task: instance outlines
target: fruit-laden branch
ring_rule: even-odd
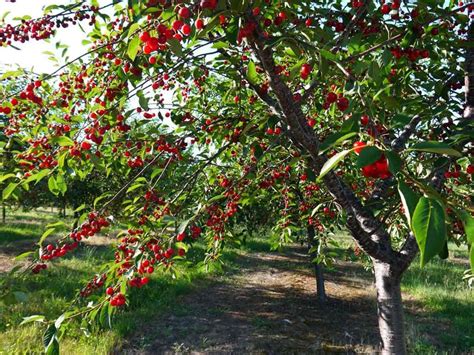
[[[468,31],[469,31],[467,41],[466,56],[465,71],[466,69],[465,78],[465,101],[466,101],[463,118],[468,119],[474,119],[474,49],[473,45],[474,41],[474,21],[471,21]]]
[[[402,32],[366,50],[348,57],[343,62],[350,62],[373,52],[391,43],[404,37],[408,33],[408,29]],[[444,14],[424,22],[420,25],[423,27],[438,20],[442,19],[446,17],[451,16],[468,8],[474,5],[474,2],[470,2],[466,4],[464,4]]]
[[[351,233],[358,242],[361,248],[371,256],[379,260],[390,263],[396,263],[396,255],[391,248],[390,237],[381,223],[369,212],[365,209],[349,187],[336,175],[332,173],[328,173],[323,180],[331,194],[347,213],[347,226]],[[310,153],[309,164],[312,169],[318,173],[327,158],[319,155],[319,139],[314,132],[307,124],[300,104],[294,101],[291,91],[287,85],[283,82],[275,69],[275,65],[271,48],[265,47],[265,39],[260,33],[252,44],[252,48],[259,59],[270,80],[270,85],[276,96],[283,113],[283,117],[290,128],[289,133],[295,145],[304,147],[306,153]]]
[[[406,144],[410,137],[415,131],[418,124],[421,120],[421,115],[415,115],[411,120],[404,128],[400,135],[392,141],[391,146],[392,149],[396,154],[404,149]],[[393,184],[394,180],[392,177],[388,179],[379,181],[376,185],[370,197],[367,202],[367,204],[371,204],[384,198],[390,186]]]

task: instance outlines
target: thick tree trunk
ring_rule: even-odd
[[[378,321],[380,334],[382,343],[382,354],[406,354],[406,347],[404,331],[403,309],[400,284],[401,278],[398,273],[393,272],[389,264],[383,263],[373,260],[374,264],[375,282],[377,293]]]
[[[317,297],[320,302],[326,302],[327,298],[325,290],[323,267],[318,263],[313,262],[312,260],[318,256],[317,251],[310,254],[312,263],[314,267],[316,282],[316,287]],[[309,225],[307,228],[308,242],[310,249],[317,246],[319,242],[315,238],[315,231],[313,226]]]

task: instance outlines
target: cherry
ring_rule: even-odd
[[[91,143],[87,142],[88,141],[83,141],[81,144],[81,149],[84,150],[90,150],[91,148]]]
[[[386,4],[384,4],[383,6],[382,4],[380,11],[381,9],[381,13],[385,15],[389,13],[390,13],[391,9],[390,5]]]
[[[303,80],[306,80],[310,74],[312,70],[312,66],[310,64],[304,63],[306,64],[303,64],[300,71],[300,75]]]
[[[348,109],[349,105],[349,101],[348,99],[344,97],[340,97],[337,101],[337,106],[340,111],[344,111]]]
[[[178,15],[183,18],[189,18],[191,15],[191,11],[186,7],[181,7],[178,12]]]
[[[186,36],[189,36],[191,32],[191,28],[190,25],[186,24],[184,24],[181,29],[182,33]]]
[[[115,292],[114,288],[112,287],[108,287],[106,290],[106,294],[110,296],[112,296]]]
[[[362,115],[360,121],[361,124],[365,126],[368,125],[369,121],[369,116],[367,115]]]
[[[358,154],[362,151],[365,146],[366,148],[366,143],[361,141],[356,141],[353,145],[355,153]]]
[[[143,42],[148,42],[151,38],[150,34],[148,34],[150,33],[146,31],[140,34],[139,39]]]
[[[197,19],[195,23],[195,25],[198,30],[202,30],[204,27],[204,20],[200,19]]]
[[[336,94],[333,92],[329,92],[326,97],[326,102],[330,104],[331,104],[337,101],[337,94]]]

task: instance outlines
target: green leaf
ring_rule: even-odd
[[[426,142],[421,142],[414,145],[407,150],[410,150],[421,151],[439,154],[451,155],[452,156],[458,157],[462,157],[462,154],[445,143],[434,141],[424,141]]]
[[[336,166],[340,161],[344,159],[346,155],[350,153],[354,149],[349,149],[351,150],[345,150],[340,152],[336,154],[326,161],[326,163],[324,164],[318,177],[318,180],[320,180]]]
[[[55,338],[57,331],[57,329],[54,324],[51,324],[46,330],[44,334],[43,335],[43,344],[45,348],[45,352],[49,346],[53,341],[54,337]]]
[[[10,174],[7,174],[0,176],[0,183],[12,177],[15,177],[16,175],[12,173],[8,173]]]
[[[56,337],[54,337],[51,342],[45,350],[45,354],[48,355],[58,355],[60,354],[59,347],[59,343]]]
[[[325,58],[332,61],[337,60],[337,56],[331,52],[324,49],[320,49],[319,53]]]
[[[50,191],[51,192],[55,195],[59,195],[60,190],[59,189],[55,178],[53,177],[55,176],[50,176],[50,178],[48,180],[48,187]]]
[[[31,315],[33,316],[24,317],[22,322],[19,324],[22,325],[32,322],[43,322],[45,318],[44,316],[40,315]]]
[[[19,184],[13,183],[11,183],[3,190],[2,195],[3,200],[4,200],[8,199],[10,195],[11,195],[18,185]]]
[[[247,73],[246,77],[251,84],[256,85],[258,82],[258,72],[257,74],[255,63],[252,61],[250,61],[247,68]]]
[[[438,255],[441,259],[447,259],[449,256],[448,243],[446,240],[445,242],[442,249]]]
[[[411,220],[417,204],[419,200],[419,196],[414,192],[411,189],[405,182],[399,181],[398,185],[398,189],[406,218],[407,218],[408,224],[411,225]]]
[[[330,134],[322,143],[320,147],[321,152],[323,152],[331,148],[335,147],[356,135],[358,133],[354,132],[347,133],[339,132],[335,132],[337,133]]]
[[[471,243],[470,252],[470,258],[471,270],[474,274],[474,247]]]
[[[132,61],[134,61],[140,49],[140,40],[138,36],[136,35],[130,40],[128,45],[127,54]]]
[[[60,193],[64,196],[67,191],[67,185],[64,179],[63,175],[58,175],[56,179],[56,184],[58,189]]]
[[[39,245],[41,246],[44,240],[55,231],[55,228],[51,228],[49,229],[48,229],[44,232],[40,238],[40,240],[38,242]]]
[[[459,215],[460,215],[464,228],[467,238],[468,243],[473,244],[474,246],[474,219],[469,213],[465,211],[461,211]]]
[[[169,41],[168,39],[168,44],[171,50],[175,55],[179,57],[183,56],[183,52],[181,44],[178,40],[174,39],[170,39]]]
[[[374,163],[378,160],[379,160],[382,154],[382,152],[377,148],[373,146],[367,146],[362,149],[357,159],[356,163],[357,167],[361,168]]]
[[[421,197],[414,211],[412,221],[412,229],[418,244],[420,251],[420,263],[422,267],[434,257],[441,252],[446,240],[446,233],[445,216],[443,206],[435,199],[425,197]]]
[[[33,254],[35,253],[32,251],[27,251],[29,252],[25,252],[19,255],[14,258],[15,261],[19,261],[24,259]]]
[[[392,151],[387,151],[386,150],[385,155],[387,158],[389,170],[392,174],[396,175],[399,171],[400,173],[403,163],[401,159],[398,154]]]
[[[61,146],[74,146],[74,141],[68,137],[66,136],[58,136],[60,137],[55,137],[50,140],[52,141],[50,142],[59,144]]]

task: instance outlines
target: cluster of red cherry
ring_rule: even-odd
[[[82,290],[81,288],[80,295],[82,297],[87,297],[89,296],[95,291],[103,286],[106,279],[106,274],[101,274],[103,275],[95,275],[93,279],[87,283],[87,284]]]
[[[83,223],[78,230],[75,231],[70,234],[70,238],[75,241],[79,242],[84,238],[88,238],[100,232],[102,228],[106,228],[110,226],[110,224],[107,219],[101,216],[94,212],[90,212],[88,216],[88,222]]]
[[[341,111],[345,111],[348,109],[349,105],[349,100],[341,94],[337,95],[337,94],[333,92],[329,92],[326,96],[325,101],[323,104],[323,109],[329,109],[332,104],[336,102],[337,108]]]
[[[89,25],[93,25],[95,22],[95,14],[90,14],[87,12],[94,12],[98,11],[98,7],[83,5],[81,10],[77,11],[71,16],[63,15],[60,19],[48,15],[38,19],[34,19],[22,20],[21,24],[17,26],[13,26],[8,24],[0,28],[0,47],[4,45],[10,45],[15,42],[25,43],[31,39],[40,40],[44,40],[50,38],[54,33],[56,28],[65,28],[69,26],[69,24],[75,25],[78,21],[89,20]]]

